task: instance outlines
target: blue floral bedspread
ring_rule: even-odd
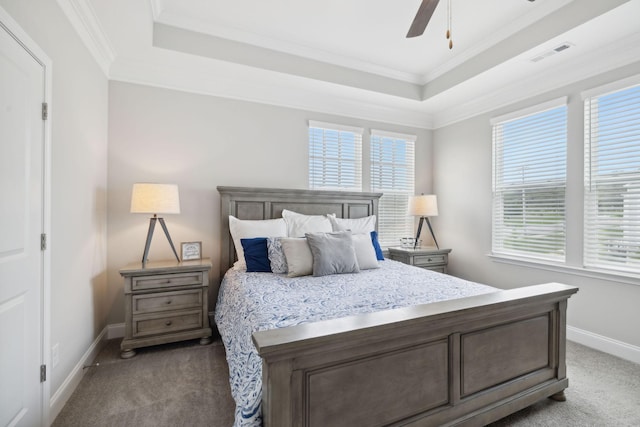
[[[251,336],[253,332],[352,315],[458,298],[492,292],[497,289],[491,287],[410,266],[391,260],[381,261],[381,268],[358,273],[315,277],[309,276],[293,278],[271,273],[248,273],[229,270],[222,281],[215,313],[215,319],[225,347],[229,367],[231,391],[236,403],[234,427],[261,426],[262,362],[253,344]]]

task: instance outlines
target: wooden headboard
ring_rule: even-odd
[[[341,218],[357,218],[378,214],[378,202],[383,193],[375,193],[311,190],[238,187],[217,186],[221,199],[221,255],[220,274],[223,275],[232,265],[235,260],[235,252],[234,245],[229,232],[229,223],[228,216],[232,215],[239,219],[252,220],[259,220],[280,218],[283,209],[291,210],[299,213],[311,215],[332,213]]]

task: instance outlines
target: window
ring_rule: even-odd
[[[379,202],[378,226],[380,245],[385,246],[398,246],[401,237],[414,236],[414,218],[408,215],[408,200],[414,193],[415,176],[414,171],[414,146],[416,137],[411,135],[405,135],[375,130],[371,130],[371,153],[370,157],[371,179],[371,190],[384,193]]]
[[[554,261],[565,261],[565,211],[567,123],[566,112],[566,97],[522,111],[493,119],[493,222],[492,253],[539,258]]]
[[[596,94],[585,94],[585,196],[584,263],[586,267],[607,268],[636,273],[640,273],[640,85],[618,90],[595,89]]]
[[[414,152],[415,136],[376,130],[371,130],[370,153],[369,159],[371,191],[384,193],[379,202],[378,217],[379,240],[382,246],[394,246],[399,244],[400,238],[414,235],[414,219],[408,215],[408,197],[414,194]],[[309,121],[309,188],[351,191],[362,191],[362,128],[313,121]]]
[[[309,121],[309,189],[322,189],[352,191],[362,191],[362,137],[363,129],[359,128],[312,121]]]

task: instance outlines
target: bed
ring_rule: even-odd
[[[562,400],[568,383],[565,362],[566,318],[567,300],[578,288],[552,283],[507,290],[500,290],[385,260],[379,270],[337,276],[348,284],[328,278],[290,279],[268,273],[238,273],[231,270],[225,275],[215,316],[219,327],[241,327],[242,319],[250,319],[248,328],[222,332],[230,367],[232,388],[244,387],[245,402],[237,402],[236,425],[292,426],[461,425],[485,425],[547,397]],[[221,271],[227,271],[235,260],[235,248],[229,233],[229,214],[239,219],[266,220],[280,217],[285,209],[309,215],[333,213],[340,218],[361,218],[376,214],[380,193],[367,193],[228,187],[217,187],[221,197]],[[394,298],[380,302],[372,289],[360,291],[369,298],[367,304],[349,302],[342,292],[353,287],[354,277],[372,284],[379,276],[382,272]],[[428,283],[447,282],[455,291],[437,292],[413,289],[403,296],[395,287],[398,282],[410,282],[413,275],[425,275]],[[287,299],[277,295],[294,295],[293,288],[308,296],[308,305],[286,309]],[[330,302],[319,293],[313,293],[315,279],[321,279],[329,294],[337,296],[337,308],[325,309]],[[241,315],[240,305],[248,298],[263,302]],[[267,276],[275,276],[275,284],[269,283],[266,294],[256,295]],[[247,362],[242,369],[229,355],[239,352]],[[415,306],[410,300],[423,302]]]

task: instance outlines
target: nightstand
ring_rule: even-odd
[[[147,262],[145,269],[140,262],[128,265],[119,271],[124,278],[125,314],[125,336],[121,344],[121,358],[129,358],[135,356],[134,349],[148,346],[199,338],[202,345],[210,343],[212,331],[209,324],[208,311],[208,297],[209,271],[213,265],[209,259],[180,262],[171,261]]]
[[[447,274],[448,255],[451,251],[451,249],[438,249],[434,247],[419,247],[415,249],[398,247],[392,247],[388,249],[389,251],[389,258],[398,261],[411,265]]]

